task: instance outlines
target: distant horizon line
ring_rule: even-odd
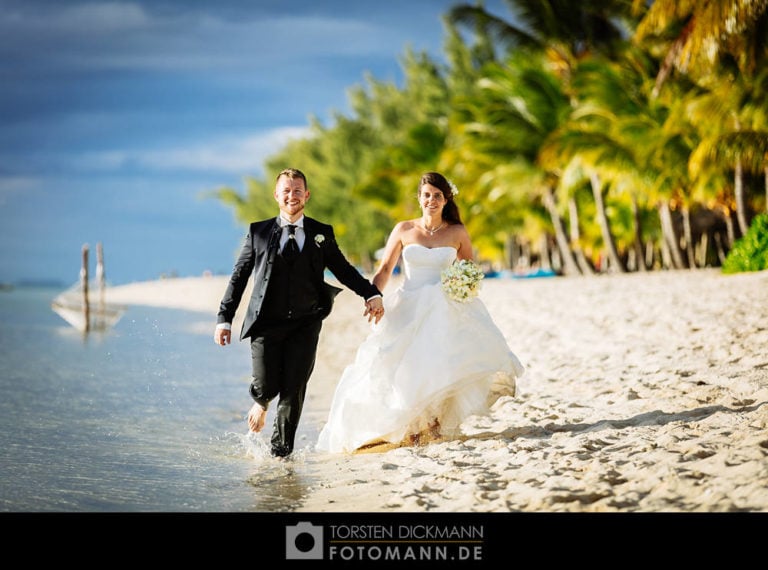
[[[0,279],[0,289],[7,289],[12,287],[29,288],[71,287],[77,280],[66,281],[59,278],[49,277],[51,278],[30,278],[8,279]],[[162,274],[152,278],[136,279],[118,283],[111,282],[107,278],[107,284],[111,286],[118,286],[123,284],[127,284],[139,281],[149,281],[190,277],[220,276],[229,275],[224,272],[203,272],[203,273],[185,276],[178,274]]]

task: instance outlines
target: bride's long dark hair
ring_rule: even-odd
[[[420,195],[421,189],[425,184],[429,184],[441,190],[446,200],[446,204],[443,209],[442,214],[442,219],[446,221],[450,224],[462,224],[458,207],[454,200],[455,194],[455,187],[441,174],[437,172],[428,172],[422,175],[419,183],[418,194]]]

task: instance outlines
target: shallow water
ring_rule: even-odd
[[[57,290],[21,288],[0,292],[0,462],[0,511],[16,512],[290,512],[299,506],[309,487],[317,481],[316,466],[307,443],[317,427],[306,421],[297,434],[297,451],[290,462],[270,458],[267,441],[271,428],[260,434],[248,434],[244,416],[251,403],[248,393],[249,356],[247,342],[221,349],[210,340],[213,323],[206,314],[133,306],[111,331],[82,335],[49,309]]]

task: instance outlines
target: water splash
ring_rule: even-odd
[[[239,435],[240,442],[246,456],[252,458],[258,462],[273,459],[270,452],[271,446],[266,436],[262,433],[255,433],[250,431]]]

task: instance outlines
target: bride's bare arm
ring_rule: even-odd
[[[457,253],[457,259],[462,260],[474,260],[474,255],[473,248],[470,237],[464,225],[459,228],[459,245]]]
[[[401,235],[403,228],[403,222],[399,222],[393,229],[386,243],[384,252],[379,267],[372,280],[373,284],[382,292],[386,286],[399,260],[402,250],[402,242]]]

